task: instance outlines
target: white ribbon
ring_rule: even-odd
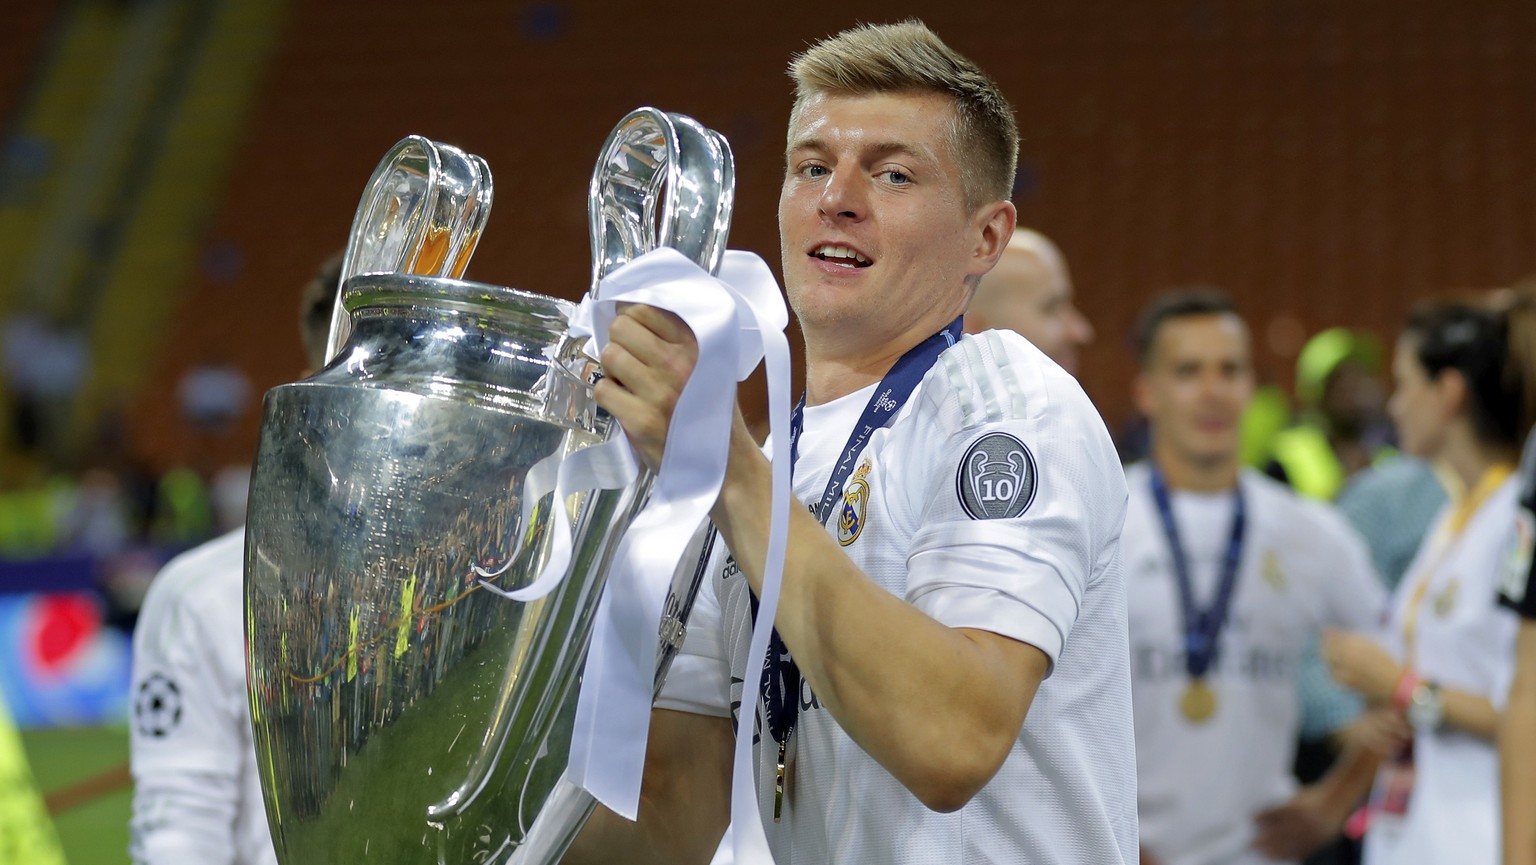
[[[788,322],[787,310],[774,284],[772,309],[754,306],[759,324],[773,323],[773,328],[761,327],[762,349],[767,375],[770,431],[771,485],[771,522],[758,615],[750,640],[737,725],[732,782],[731,824],[721,843],[721,850],[729,844],[734,854],[733,865],[773,865],[757,800],[752,739],[762,692],[760,681],[778,605],[786,550],[790,498],[789,361],[788,344],[783,332]],[[737,276],[729,252],[722,268],[722,278],[737,284]],[[752,261],[743,263],[767,271],[766,265],[753,255]],[[755,697],[747,699],[749,690]]]
[[[636,818],[653,695],[659,621],[673,575],[690,537],[705,520],[723,481],[735,400],[735,382],[747,378],[760,362],[766,362],[773,452],[770,537],[758,618],[751,640],[749,658],[764,659],[779,595],[789,508],[787,309],[769,267],[755,254],[728,250],[717,279],[674,250],[663,247],[614,270],[579,306],[570,326],[573,335],[591,335],[586,351],[595,358],[605,345],[619,303],[643,303],[674,312],[691,328],[700,348],[697,364],[679,397],[649,501],[619,542],[598,608],[576,716],[567,777],[612,810],[632,820]],[[530,468],[525,482],[521,526],[528,526],[533,506],[551,491],[559,508],[574,491],[621,488],[634,480],[639,470],[622,431],[614,438],[561,457],[556,453]],[[736,860],[743,865],[772,862],[757,809],[751,741],[757,702],[744,700],[738,722],[732,805]],[[570,524],[563,516],[550,520],[550,553],[538,577],[524,588],[506,592],[482,580],[483,586],[518,601],[532,601],[548,593],[565,577],[571,558]],[[744,691],[758,694],[758,670],[749,662]],[[497,573],[476,568],[483,578]]]

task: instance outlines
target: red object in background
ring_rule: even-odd
[[[30,645],[37,670],[45,674],[56,672],[95,638],[102,628],[102,613],[99,605],[91,596],[80,594],[56,594],[41,596],[35,602],[35,625]]]

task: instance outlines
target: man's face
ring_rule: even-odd
[[[1334,433],[1348,437],[1359,437],[1385,417],[1386,396],[1380,383],[1370,370],[1356,360],[1344,360],[1330,373],[1325,381],[1319,406]]]
[[[890,344],[911,344],[935,332],[963,312],[969,293],[967,278],[987,272],[1012,226],[1010,208],[1002,238],[987,237],[989,218],[1002,203],[968,212],[960,172],[949,135],[953,114],[952,100],[943,94],[902,92],[861,96],[819,95],[806,99],[791,126],[779,212],[782,259],[787,292],[810,348],[821,354],[853,353]]]
[[[1252,396],[1254,386],[1247,329],[1239,318],[1230,314],[1208,314],[1170,318],[1160,325],[1144,369],[1137,378],[1136,395],[1138,407],[1150,421],[1155,439],[1176,457],[1198,465],[1217,465],[1239,457],[1241,417]]]
[[[978,302],[972,311],[977,329],[997,328],[1015,330],[1073,375],[1078,371],[1079,350],[1093,339],[1093,328],[1074,304],[1072,285],[1067,270],[1031,249],[1010,246],[992,271],[986,275],[978,292]]]
[[[1405,335],[1397,341],[1393,362],[1394,390],[1387,406],[1396,428],[1400,445],[1405,452],[1426,459],[1435,459],[1444,446],[1447,430],[1456,413],[1446,380],[1451,374],[1443,373],[1438,377],[1431,377],[1418,358],[1419,340],[1412,335]]]

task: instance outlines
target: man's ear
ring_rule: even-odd
[[[972,266],[967,275],[975,277],[983,276],[994,267],[1008,244],[1016,225],[1017,215],[1016,209],[1012,202],[1004,200],[989,203],[978,209],[971,219],[976,232],[977,241],[972,253]]]
[[[1449,417],[1464,413],[1468,406],[1468,383],[1461,371],[1454,368],[1447,368],[1440,371],[1434,378],[1434,385],[1441,397],[1443,407]]]
[[[1152,414],[1152,403],[1150,385],[1144,371],[1138,371],[1133,381],[1133,402],[1137,410],[1143,417],[1150,418]]]

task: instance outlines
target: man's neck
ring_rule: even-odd
[[[1153,437],[1152,457],[1170,490],[1212,493],[1230,491],[1236,487],[1240,469],[1240,463],[1235,453],[1229,457],[1207,461],[1186,459]]]
[[[1498,464],[1518,464],[1519,454],[1513,448],[1496,448],[1487,446],[1479,442],[1468,426],[1452,430],[1448,435],[1448,441],[1436,461],[1451,472],[1460,488],[1459,493],[1466,494],[1474,490],[1489,469]]]
[[[897,332],[875,335],[860,327],[846,324],[814,332],[802,320],[801,329],[805,344],[807,405],[817,405],[835,400],[879,382],[908,351],[947,327],[960,313],[946,316],[935,314],[914,322]]]
[[[812,406],[830,402],[879,382],[907,352],[933,334],[925,332],[919,337],[894,340],[871,350],[832,350],[827,347],[818,349],[807,337],[806,354],[806,404]]]
[[[831,402],[879,382],[895,363],[901,355],[865,362],[848,362],[836,360],[816,360],[808,355],[806,371],[806,404],[812,406]]]

